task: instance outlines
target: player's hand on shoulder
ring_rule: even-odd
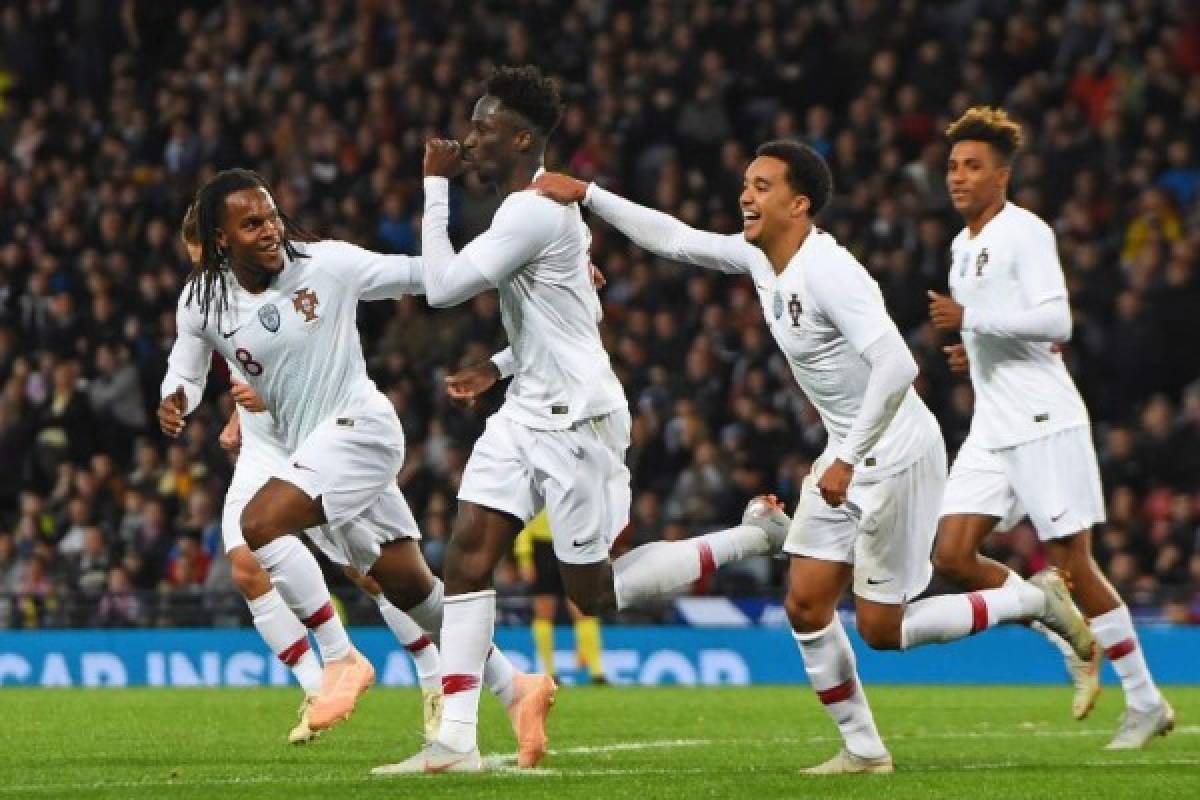
[[[427,141],[425,147],[423,168],[425,177],[441,177],[452,178],[462,170],[462,150],[461,143],[456,140],[435,138]]]
[[[445,379],[447,392],[451,399],[461,402],[469,408],[479,396],[491,388],[500,378],[500,373],[493,361],[490,360],[469,366],[449,375]]]
[[[965,308],[950,297],[934,291],[927,291],[930,301],[929,310],[931,321],[938,330],[946,332],[952,332],[961,330]]]
[[[161,429],[164,434],[172,438],[178,437],[185,425],[184,416],[187,403],[185,390],[182,385],[177,387],[176,391],[164,398],[160,403],[157,414]]]
[[[250,412],[261,412],[266,410],[266,406],[260,395],[251,387],[248,384],[235,380],[231,382],[230,394],[238,405],[238,406]]]
[[[588,184],[575,178],[561,173],[545,172],[535,179],[530,187],[540,194],[562,204],[578,203],[583,201],[587,191]]]
[[[964,345],[960,344],[955,344],[941,348],[946,356],[950,370],[955,374],[966,374],[969,370],[969,360]]]

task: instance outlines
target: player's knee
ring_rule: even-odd
[[[828,626],[832,620],[831,616],[823,606],[812,602],[807,597],[790,591],[785,599],[785,612],[794,631],[801,633],[810,633],[818,631]]]
[[[484,590],[491,585],[491,577],[494,566],[483,552],[457,552],[452,547],[448,552],[444,567],[444,579],[448,596]]]
[[[232,578],[239,591],[247,598],[257,598],[270,591],[272,585],[269,576],[249,549],[240,547],[234,549],[230,554],[231,570]]]
[[[280,534],[275,525],[271,514],[259,504],[251,503],[244,509],[240,518],[240,525],[244,537],[250,548],[257,549],[267,544]]]

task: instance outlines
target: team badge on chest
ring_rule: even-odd
[[[258,318],[265,329],[272,333],[278,332],[280,324],[280,317],[278,309],[274,304],[270,304],[262,306],[258,310]]]
[[[311,322],[319,318],[316,311],[319,301],[317,295],[306,287],[295,291],[293,298],[293,306],[297,313],[303,314],[304,318],[304,322]]]
[[[982,277],[984,269],[988,262],[989,258],[987,249],[985,246],[980,252],[976,260],[976,270],[975,277]]]
[[[801,316],[803,309],[798,294],[792,292],[791,298],[787,306],[788,311],[791,318],[793,327],[800,327]]]
[[[778,290],[774,290],[772,309],[774,318],[777,320],[781,318],[784,308],[782,297]]]

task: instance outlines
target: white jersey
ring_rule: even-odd
[[[490,228],[464,247],[460,253],[498,288],[503,322],[515,362],[514,375],[499,413],[533,430],[565,430],[583,420],[627,408],[627,401],[602,343],[597,325],[602,313],[599,299],[591,280],[589,255],[590,235],[577,205],[563,206],[530,190],[511,193],[498,208]]]
[[[217,318],[215,301],[206,327],[196,301],[188,303],[186,288],[177,308],[177,339],[169,357],[168,370],[162,389],[164,397],[182,383],[188,396],[188,412],[199,403],[214,349],[230,362],[261,397],[279,425],[278,436],[289,453],[323,420],[356,411],[392,409],[389,402],[367,375],[356,323],[357,302],[423,292],[419,260],[406,256],[384,256],[338,240],[295,244],[304,257],[289,259],[267,289],[257,294],[246,291],[228,274],[229,307]]]
[[[1086,408],[1059,354],[1053,352],[1051,343],[971,332],[965,324],[961,337],[968,355],[975,402],[971,436],[982,448],[997,449],[1024,443],[1065,429],[1090,424]],[[965,227],[953,240],[949,286],[954,299],[966,309],[968,324],[971,309],[982,309],[991,314],[1026,311],[1050,300],[1066,299],[1067,291],[1052,229],[1031,212],[1009,202],[973,238]]]

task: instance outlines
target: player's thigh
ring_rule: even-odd
[[[403,429],[393,412],[372,411],[353,416],[328,419],[317,426],[284,463],[276,477],[291,483],[321,505],[326,520],[334,527],[359,516],[387,486],[393,486],[404,459]]]
[[[524,525],[525,521],[503,511],[460,500],[457,517],[446,551],[444,566],[444,576],[447,596],[483,590],[492,586],[492,574],[503,555],[511,550],[513,541]]]
[[[903,603],[880,603],[855,595],[856,627],[860,635],[872,649],[892,650],[902,649],[902,630],[904,607]]]
[[[1005,459],[1017,498],[1029,515],[1041,539],[1045,541],[1072,536],[1081,531],[1088,530],[1105,519],[1103,493],[1096,454],[1091,439],[1091,427],[1084,426],[1058,432],[1024,444],[998,451]]]
[[[249,547],[256,549],[281,536],[302,531],[323,524],[326,520],[320,500],[312,497],[290,482],[273,477],[259,488],[243,510],[240,519],[241,529]]]
[[[596,616],[616,610],[616,602],[614,578],[611,562],[606,558],[602,561],[594,562],[589,564],[560,562],[559,566],[566,595],[585,616]]]
[[[932,577],[931,553],[946,479],[945,453],[940,441],[905,470],[871,485],[851,488],[850,499],[858,503],[862,514],[856,541],[854,591],[856,596],[882,605],[899,605],[923,591]]]
[[[530,467],[526,460],[527,438],[537,434],[499,415],[493,415],[487,422],[484,432],[476,441],[465,466],[457,497],[462,503],[475,507],[491,509],[525,522],[533,518],[544,503],[534,484]],[[467,537],[470,532],[456,521],[454,537]],[[474,524],[469,520],[464,520],[464,524]]]
[[[553,545],[547,541],[534,541],[533,546],[533,559],[535,575],[530,591],[536,596],[545,596],[555,598],[563,595],[565,591]]]

